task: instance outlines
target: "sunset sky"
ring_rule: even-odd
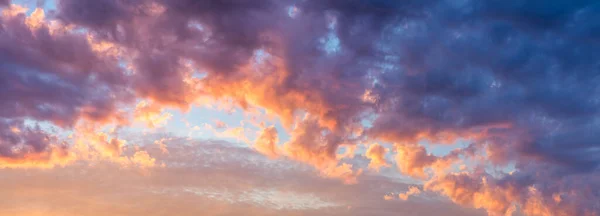
[[[600,216],[600,2],[596,0],[111,0],[0,0],[0,216],[197,216],[321,216]]]

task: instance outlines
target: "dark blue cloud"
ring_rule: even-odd
[[[24,14],[13,17],[5,17],[1,20],[0,43],[0,118],[30,118],[41,121],[48,121],[63,126],[71,127],[79,117],[87,117],[91,119],[101,120],[113,115],[116,108],[116,103],[124,98],[119,96],[119,100],[112,96],[123,95],[120,88],[127,82],[121,70],[116,64],[116,59],[107,59],[93,52],[91,46],[82,34],[50,33],[49,26],[43,25],[36,29],[27,27]]]
[[[188,27],[190,22],[197,21],[214,35],[206,45],[215,47],[210,54],[191,48],[171,50],[164,46],[165,56],[175,55],[190,58],[200,65],[219,71],[231,73],[251,56],[255,48],[269,46],[269,41],[261,39],[264,31],[294,31],[281,27],[284,22],[312,22],[317,29],[312,32],[298,32],[293,41],[288,41],[285,57],[292,73],[287,88],[315,90],[324,96],[331,107],[345,106],[356,107],[355,111],[332,110],[330,115],[343,119],[373,109],[378,116],[371,131],[374,135],[382,131],[410,136],[418,131],[429,130],[434,132],[468,130],[475,127],[505,122],[514,123],[518,129],[530,130],[533,141],[519,143],[525,150],[523,156],[539,151],[537,155],[552,161],[556,160],[551,152],[565,150],[567,139],[551,145],[535,144],[554,136],[544,121],[550,121],[564,129],[592,125],[598,113],[598,45],[592,36],[597,30],[598,24],[591,20],[599,6],[593,1],[406,1],[302,1],[296,4],[305,17],[283,20],[285,4],[268,1],[250,2],[244,1],[162,1],[170,17],[148,29],[156,34],[175,35],[181,40],[198,40],[201,34]],[[118,25],[126,25],[134,16],[145,17],[140,8],[152,1],[79,1],[61,0],[59,16],[66,21],[87,26],[93,30],[101,30],[107,26],[114,31]],[[307,49],[306,45],[315,46],[314,41],[327,32],[328,16],[336,19],[335,34],[339,37],[342,53],[349,61],[331,61],[335,70],[306,73],[307,69],[320,64],[317,59],[328,58],[314,49]],[[323,85],[307,85],[299,83],[322,82],[322,73],[330,73],[335,78],[326,82],[359,83],[355,88],[345,87],[348,97]],[[370,108],[352,99],[359,97],[376,80],[373,89],[379,101]],[[140,45],[142,36],[125,28],[130,41],[122,41],[135,48],[158,44]],[[153,77],[151,82],[160,83],[166,76]],[[382,64],[390,66],[386,68],[377,68]],[[139,61],[143,70],[144,61]],[[320,77],[316,81],[309,77]]]

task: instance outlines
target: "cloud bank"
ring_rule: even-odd
[[[387,166],[386,153],[391,154],[399,173],[422,180],[424,191],[441,193],[457,204],[486,210],[489,215],[509,215],[517,211],[529,215],[600,215],[599,154],[600,68],[598,64],[600,5],[594,1],[520,1],[514,0],[413,1],[317,0],[289,1],[260,0],[250,1],[136,0],[57,0],[57,9],[51,13],[39,8],[30,10],[1,0],[0,38],[0,167],[36,165],[50,167],[93,158],[109,158],[122,164],[156,164],[146,151],[125,148],[116,134],[96,131],[101,127],[126,127],[140,120],[153,127],[171,118],[161,112],[167,108],[188,111],[191,106],[226,100],[245,110],[259,108],[278,118],[292,138],[278,146],[278,131],[267,125],[254,145],[255,149],[273,158],[283,157],[311,165],[325,177],[340,178],[347,183],[356,183],[364,168],[339,156],[339,150],[376,142],[390,143],[391,149],[372,144],[366,155],[374,169]],[[429,145],[454,145],[461,142],[467,144],[441,156],[427,151]],[[48,124],[60,131],[73,131],[71,139],[54,134],[26,121]]]

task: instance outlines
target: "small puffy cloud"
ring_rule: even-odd
[[[149,168],[156,166],[156,159],[151,157],[146,151],[136,151],[129,159],[124,165],[127,166],[131,165],[134,166],[144,169]]]
[[[384,200],[393,200],[394,198],[393,194],[388,194],[384,195]]]
[[[434,164],[437,159],[437,157],[427,153],[426,149],[422,146],[414,145],[396,145],[396,152],[397,150],[396,159],[396,163],[401,172],[414,177],[422,178],[424,179],[428,177],[425,169],[429,167]]]
[[[389,150],[380,145],[375,143],[370,145],[365,154],[365,155],[369,160],[370,158],[369,168],[373,169],[378,171],[381,167],[388,167],[390,166],[385,159],[385,155]]]
[[[216,120],[215,123],[215,128],[219,129],[223,129],[227,127],[227,124],[225,122],[218,120]]]
[[[410,189],[404,193],[401,193],[398,195],[399,199],[406,201],[411,196],[416,195],[421,193],[421,190],[417,187],[412,186],[408,188]]]

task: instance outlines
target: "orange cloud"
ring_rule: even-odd
[[[65,166],[69,164],[75,160],[74,154],[70,152],[65,146],[60,146],[50,145],[47,151],[43,152],[38,152],[26,153],[22,154],[19,158],[0,157],[0,168],[43,168],[47,169],[56,167],[57,166]]]
[[[384,195],[384,200],[393,200],[394,198],[393,194],[388,194]]]
[[[434,164],[437,159],[437,157],[427,153],[426,149],[422,146],[416,145],[396,145],[396,162],[398,167],[402,173],[415,177],[423,179],[429,178],[424,170]]]
[[[361,175],[363,171],[362,169],[354,170],[353,169],[353,165],[345,163],[342,163],[338,165],[328,165],[324,167],[319,168],[320,170],[321,175],[328,178],[340,179],[346,184],[355,184],[359,181],[357,181],[357,177]]]
[[[279,157],[279,151],[277,144],[279,140],[278,137],[278,133],[276,128],[272,126],[270,127],[264,128],[260,134],[255,142],[253,147],[259,152],[271,158],[275,158]]]
[[[385,155],[388,151],[389,150],[380,145],[375,143],[370,145],[365,154],[365,155],[369,160],[370,158],[370,162],[368,166],[370,168],[377,171],[382,167],[388,167],[390,166],[385,159]]]
[[[486,177],[471,176],[467,173],[458,173],[437,177],[427,182],[424,186],[426,190],[438,192],[448,197],[454,202],[461,205],[484,209],[491,215],[503,215],[510,216],[516,210],[513,204],[516,199],[510,190],[505,190],[489,182]]]
[[[105,132],[97,131],[97,125],[90,123],[84,123],[82,122],[76,127],[72,136],[75,143],[78,149],[80,154],[85,155],[89,155],[88,158],[93,154],[98,153],[100,157],[109,158],[117,158],[123,153],[123,147],[128,143],[124,140],[120,139],[111,136]]]
[[[80,122],[75,129],[71,137],[75,145],[73,150],[77,160],[93,163],[96,161],[109,161],[120,165],[125,168],[130,168],[132,167],[144,169],[155,167],[156,163],[156,159],[152,157],[144,150],[137,148],[128,148],[127,141],[118,138],[114,127],[107,132],[103,132],[98,125],[88,122]],[[163,142],[166,140],[157,140],[157,143],[161,149],[161,151],[165,150],[168,152]]]
[[[291,133],[290,141],[284,144],[283,151],[289,158],[309,164],[317,168],[325,176],[331,178],[338,178],[342,179],[347,183],[352,183],[356,182],[356,177],[362,173],[362,170],[352,170],[352,165],[343,163],[339,164],[336,153],[337,149],[345,140],[335,134],[327,132],[327,129],[320,127],[316,118],[306,115],[302,121],[298,123]]]
[[[156,159],[151,157],[146,151],[136,151],[133,156],[129,157],[128,160],[123,160],[122,165],[126,167],[129,166],[133,166],[138,167],[144,169],[151,168],[156,166]]]
[[[67,143],[63,142],[60,138],[53,135],[47,131],[43,130],[37,125],[26,125],[22,120],[12,120],[0,119],[0,168],[51,168],[57,166],[64,166],[73,161],[74,157],[73,153],[71,152]]]
[[[34,29],[35,29],[39,28],[47,23],[44,22],[45,16],[44,10],[40,8],[36,8],[31,14],[31,15],[26,18],[25,23],[29,28]]]
[[[151,102],[146,101],[142,101],[137,104],[135,109],[134,116],[135,120],[145,123],[149,127],[151,128],[163,126],[168,121],[172,118],[172,114],[165,112],[164,111],[161,105]]]
[[[406,201],[411,196],[416,195],[421,193],[421,190],[417,187],[411,186],[407,192],[399,194],[398,198],[399,197],[402,200]]]
[[[14,4],[12,4],[7,7],[3,8],[2,12],[2,16],[5,17],[14,17],[18,15],[26,13],[29,9],[20,5]]]

